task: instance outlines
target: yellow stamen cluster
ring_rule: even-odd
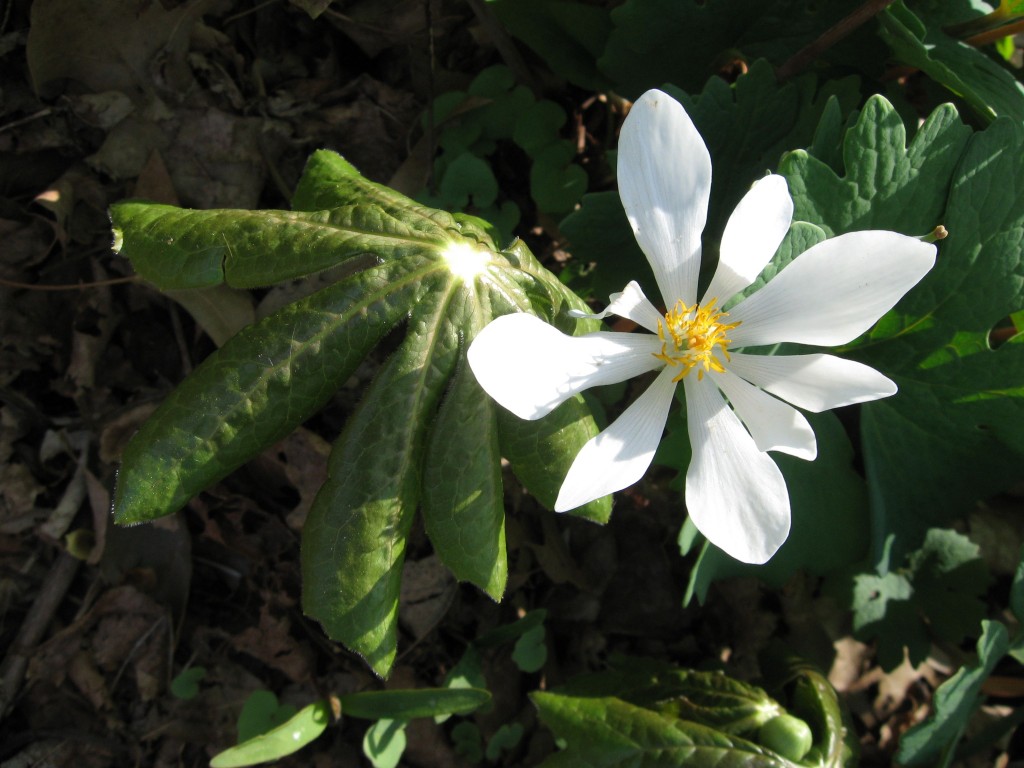
[[[705,371],[725,372],[722,362],[715,354],[715,348],[720,347],[725,359],[729,360],[727,345],[731,342],[725,335],[741,323],[721,323],[727,313],[719,311],[716,306],[717,299],[713,298],[703,306],[696,305],[688,306],[680,300],[665,316],[664,320],[659,322],[658,336],[662,341],[662,350],[654,356],[669,365],[677,366],[683,370],[672,380],[679,382],[694,368],[698,368],[698,378],[702,379]]]

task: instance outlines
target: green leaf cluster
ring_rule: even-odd
[[[898,559],[919,544],[927,528],[946,523],[975,500],[1002,489],[1024,455],[1024,389],[1024,349],[1017,334],[995,349],[989,335],[1001,321],[1022,309],[1020,270],[1024,221],[1024,161],[1012,148],[1024,141],[1024,129],[1004,118],[973,135],[949,105],[930,114],[909,142],[903,123],[886,100],[874,96],[841,140],[844,175],[810,152],[796,151],[787,155],[778,169],[788,179],[795,203],[795,217],[818,226],[828,235],[863,229],[890,229],[922,237],[941,224],[950,235],[939,243],[937,266],[868,334],[848,346],[844,353],[885,373],[899,385],[898,396],[863,405],[860,431],[871,504],[874,558],[884,572],[886,556]]]
[[[302,535],[303,607],[337,640],[364,656],[375,671],[386,675],[395,657],[398,597],[407,538],[417,509],[422,508],[427,532],[439,556],[460,580],[471,581],[497,600],[503,595],[507,573],[500,459],[504,456],[541,502],[550,505],[573,457],[597,429],[581,399],[570,400],[542,423],[500,418],[465,364],[466,347],[491,318],[511,312],[532,312],[570,332],[589,329],[593,322],[573,320],[566,311],[583,305],[517,241],[500,251],[480,221],[424,207],[383,186],[368,181],[338,155],[321,150],[311,157],[293,198],[294,211],[196,211],[132,201],[114,205],[111,212],[118,248],[144,277],[162,288],[254,287],[352,263],[365,267],[243,329],[200,365],[159,407],[125,449],[114,501],[115,521],[131,524],[174,512],[199,492],[281,438],[322,408],[371,350],[390,334],[401,336],[335,444],[328,464],[329,477],[312,506]],[[584,516],[607,520],[609,499],[579,509]]]
[[[613,90],[633,99],[649,88],[671,83],[689,93],[697,93],[709,78],[738,70],[761,58],[783,72],[792,56],[849,15],[852,5],[844,0],[808,3],[797,0],[630,0],[624,2],[596,4],[577,0],[492,0],[490,5],[509,31],[536,53],[552,72],[586,89]],[[963,41],[971,35],[1007,23],[1020,11],[1002,9],[987,15],[983,3],[947,3],[930,0],[898,1],[819,54],[814,67],[837,78],[852,72],[872,80],[880,80],[886,66],[917,69],[966,104],[984,121],[1001,114],[1019,119],[1024,115],[1024,88],[1006,63]]]
[[[575,162],[576,146],[561,135],[568,116],[556,102],[536,98],[527,87],[516,83],[512,70],[503,65],[494,65],[480,72],[465,91],[448,91],[436,98],[429,117],[438,131],[437,144],[441,152],[434,162],[434,189],[418,197],[425,203],[449,210],[472,210],[478,215],[493,222],[506,236],[519,220],[520,208],[506,195],[501,195],[492,165],[501,149],[511,146],[529,161],[529,194],[540,212],[560,216],[571,210],[586,190],[588,176]]]

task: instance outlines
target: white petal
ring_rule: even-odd
[[[588,502],[627,487],[638,481],[649,467],[661,438],[676,386],[672,379],[675,371],[666,368],[655,380],[610,426],[589,441],[576,457],[560,490],[554,509],[559,512],[574,509]]]
[[[799,407],[812,412],[819,412],[837,407],[875,400],[893,395],[897,390],[895,383],[873,368],[857,362],[825,354],[765,356],[735,353],[731,355],[729,370],[767,391]]]
[[[634,103],[622,127],[618,151],[617,172],[620,197],[637,240],[650,262],[666,304],[674,305],[680,298],[689,305],[695,302],[701,251],[701,237],[706,221],[711,181],[711,162],[706,146],[683,107],[674,99],[661,91],[649,90]]]
[[[727,222],[721,241],[719,262],[714,276],[705,294],[705,300],[717,297],[719,307],[735,294],[749,286],[758,276],[774,255],[790,227],[793,214],[793,204],[785,177],[778,175],[770,175],[756,182],[739,203]]]
[[[661,341],[651,334],[613,333],[594,333],[579,337],[568,336],[533,315],[517,313],[499,317],[483,328],[471,344],[467,356],[471,368],[482,388],[501,405],[525,420],[541,418],[571,396],[592,386],[619,382],[664,365],[652,355],[661,351]]]
[[[656,334],[659,329],[659,323],[664,319],[664,315],[647,299],[639,285],[636,281],[631,281],[622,292],[611,294],[609,304],[601,313],[589,314],[574,310],[569,311],[570,316],[597,319],[602,319],[611,314],[632,320],[642,327]]]
[[[733,308],[729,314],[730,322],[741,321],[741,325],[729,334],[735,347],[791,342],[830,346],[848,342],[867,330],[928,272],[935,260],[935,246],[889,231],[865,231],[845,234],[817,244],[796,258],[762,289]]]
[[[696,526],[710,541],[731,556],[743,562],[757,564],[766,562],[786,540],[790,527],[790,507],[787,489],[781,473],[768,454],[758,450],[753,440],[713,383],[688,376],[684,379],[687,407],[688,429],[693,450],[693,458],[687,471],[685,496],[689,515]]]
[[[777,450],[806,460],[815,460],[817,451],[814,432],[805,417],[793,407],[775,398],[730,372],[722,374],[711,372],[710,376],[728,398],[734,410],[749,431],[759,451]]]

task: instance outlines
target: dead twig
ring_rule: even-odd
[[[776,69],[776,79],[781,82],[791,78],[805,69],[823,53],[843,39],[894,2],[894,0],[867,0],[864,4],[839,21],[816,39],[796,53]]]
[[[80,561],[63,550],[43,583],[0,667],[0,720],[6,716],[20,691],[31,655],[39,643],[64,597],[80,565]]]

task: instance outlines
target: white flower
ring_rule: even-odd
[[[677,384],[683,383],[693,457],[686,475],[685,502],[694,524],[710,541],[740,561],[765,563],[786,540],[790,526],[790,505],[784,478],[766,451],[779,451],[810,460],[816,458],[816,440],[808,421],[794,406],[813,412],[890,396],[898,389],[892,381],[867,365],[824,354],[766,356],[740,353],[735,349],[788,342],[825,346],[847,343],[868,329],[929,271],[935,260],[935,246],[889,231],[852,232],[818,243],[796,258],[764,287],[725,313],[720,307],[752,283],[774,255],[790,225],[794,207],[784,177],[771,175],[757,182],[734,210],[722,235],[719,264],[709,286],[698,301],[697,284],[711,181],[711,157],[682,105],[664,93],[652,89],[635,103],[622,128],[618,156],[619,193],[637,241],[649,260],[668,311],[662,314],[632,281],[598,317],[611,313],[633,320],[650,334],[602,332],[568,337],[529,313],[498,317],[481,331],[469,349],[468,360],[481,386],[500,404],[525,420],[541,418],[569,397],[592,386],[615,383],[652,370],[659,373],[647,390],[608,427],[582,448],[563,482],[555,509],[566,511],[637,482],[649,466],[661,437]]]

